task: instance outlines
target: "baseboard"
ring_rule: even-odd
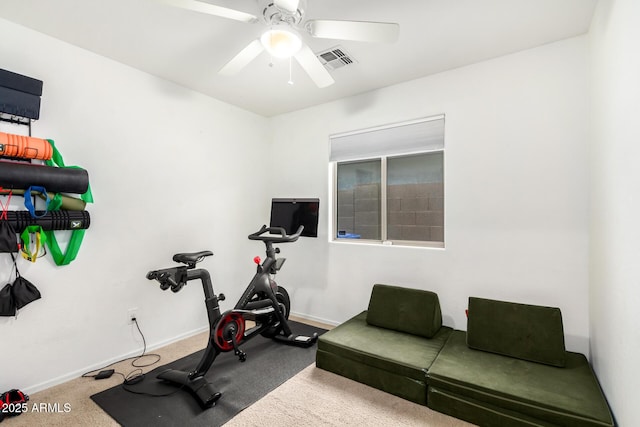
[[[105,360],[102,362],[91,365],[79,370],[71,372],[38,384],[27,387],[21,390],[29,395],[55,386],[77,378],[88,372],[102,368],[126,359],[140,355],[140,348],[119,356]],[[179,335],[147,346],[147,353],[152,350],[163,347],[181,340],[186,339],[203,332],[208,331],[208,326],[204,326]]]
[[[308,323],[313,325],[311,326],[316,326],[321,327],[327,329],[331,329],[341,323],[322,318],[292,311],[291,310],[290,315],[291,320],[298,321],[302,323]]]
[[[31,386],[26,387],[21,390],[28,394],[32,394],[66,382],[72,380],[81,376],[85,373],[105,367],[125,359],[139,355],[140,348],[124,354],[87,366],[83,368]],[[291,320],[297,321],[326,329],[331,329],[340,323],[326,319],[292,311],[290,314]],[[207,331],[209,326],[203,326],[203,327],[192,330],[171,338],[151,344],[147,345],[147,352],[162,347]]]

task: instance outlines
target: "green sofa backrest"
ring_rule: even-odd
[[[468,347],[479,350],[496,353],[521,359],[564,368],[566,353],[561,312],[559,308],[523,304],[470,297],[468,309],[467,336],[467,343]]]
[[[375,284],[372,290],[368,308],[366,320],[368,324],[384,328],[430,338],[434,336],[442,326],[442,316],[438,297],[436,293],[428,291],[381,284]]]

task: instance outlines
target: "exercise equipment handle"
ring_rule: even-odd
[[[288,235],[286,234],[286,230],[282,227],[268,227],[265,225],[263,225],[260,230],[256,232],[249,235],[248,238],[251,240],[260,240],[265,242],[278,243],[293,242],[297,241],[305,227],[302,224],[294,234]],[[264,234],[269,233],[266,235]]]
[[[162,290],[166,290],[170,288],[174,292],[179,292],[186,283],[186,267],[173,267],[171,268],[149,271],[146,276],[148,280],[156,280],[160,283],[160,287]]]

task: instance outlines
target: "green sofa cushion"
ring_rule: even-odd
[[[470,297],[468,309],[467,338],[467,345],[474,349],[496,353],[521,359],[561,367],[565,365],[565,359],[566,355],[561,311],[557,308],[538,306]]]
[[[437,294],[429,291],[377,284],[373,288],[370,299],[366,320],[371,325],[429,338],[433,337],[440,329],[442,325],[442,318],[440,306]]]
[[[482,426],[534,427],[557,427],[557,424],[549,423],[492,405],[463,396],[441,390],[433,386],[428,388],[428,406],[437,411],[459,419],[471,422],[475,425]]]
[[[596,426],[613,426],[612,416],[594,373],[583,354],[567,352],[565,367],[561,368],[472,349],[466,345],[466,334],[462,331],[454,331],[434,362],[429,369],[428,376],[429,395],[428,406],[435,410],[461,418],[473,423],[485,423],[487,414],[504,414],[524,420],[541,420],[537,425]],[[508,425],[527,425],[514,423]]]
[[[378,327],[371,325],[366,321],[368,311],[365,311],[322,335],[318,341],[318,350],[330,353],[340,357],[346,358],[360,364],[373,367],[409,378],[425,381],[426,377],[426,371],[435,359],[451,332],[451,328],[443,327],[431,339]]]
[[[386,392],[421,405],[426,405],[427,397],[427,392],[426,375],[419,379],[410,378],[399,374],[354,361],[351,359],[318,349],[316,355],[316,365],[317,367]]]

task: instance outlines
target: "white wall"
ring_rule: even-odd
[[[594,90],[592,146],[590,160],[591,173],[590,268],[590,301],[591,351],[593,364],[619,425],[630,426],[637,424],[637,414],[640,349],[640,269],[639,256],[640,228],[638,217],[640,210],[639,188],[640,131],[638,127],[638,115],[640,111],[640,51],[637,44],[640,39],[640,3],[633,0],[615,0],[599,3],[591,27],[593,83]]]
[[[321,197],[320,238],[303,239],[282,251],[289,259],[282,273],[281,282],[292,296],[292,310],[331,322],[341,322],[366,308],[373,283],[385,283],[433,290],[439,294],[446,325],[466,330],[465,310],[469,295],[561,307],[568,349],[589,353],[588,292],[588,221],[587,150],[589,109],[588,46],[586,35],[342,100],[273,118],[275,152],[283,154],[291,164],[274,176],[277,197]],[[446,117],[445,134],[445,249],[370,246],[328,242],[329,193],[328,142],[329,134],[444,113]]]
[[[32,265],[21,260],[21,273],[39,288],[43,297],[20,312],[18,318],[0,318],[0,391],[18,387],[31,393],[126,355],[139,354],[143,343],[127,320],[128,308],[137,307],[140,326],[152,347],[202,329],[207,323],[200,284],[188,285],[181,293],[164,292],[144,277],[149,269],[173,266],[173,253],[209,249],[216,254],[202,264],[211,270],[215,288],[236,299],[253,273],[251,259],[257,247],[245,237],[268,218],[268,196],[264,196],[264,175],[259,162],[270,142],[268,120],[0,19],[0,67],[45,81],[40,119],[33,125],[33,136],[55,139],[68,164],[82,166],[88,171],[96,203],[88,207],[92,222],[76,261],[65,267],[56,267],[49,255]],[[0,281],[9,281],[9,255],[0,256]]]

